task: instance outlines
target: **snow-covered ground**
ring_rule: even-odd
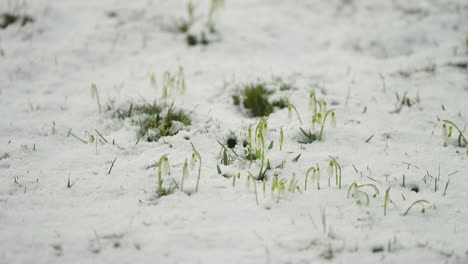
[[[226,0],[225,6],[214,15],[219,34],[211,45],[188,47],[184,35],[167,31],[174,19],[187,17],[185,1],[63,0],[0,1],[0,11],[31,15],[35,21],[23,27],[13,24],[0,32],[0,263],[379,263],[468,263],[468,158],[465,147],[457,147],[455,130],[447,147],[443,147],[442,119],[451,120],[463,130],[468,122],[468,48],[465,42],[468,35],[468,4],[466,0],[377,1],[331,0]],[[248,127],[258,122],[233,105],[231,97],[239,84],[257,80],[268,81],[280,76],[294,85],[289,94],[304,123],[301,127],[294,113],[289,117],[287,109],[277,111],[268,118],[268,144],[273,139],[274,147],[265,153],[275,169],[269,172],[264,195],[261,182],[257,183],[258,206],[253,184],[247,185],[248,171],[257,176],[260,164],[237,160],[229,166],[221,165],[220,142],[225,142],[232,132],[239,138],[245,137]],[[108,102],[121,106],[160,98],[161,86],[156,92],[149,80],[153,73],[159,83],[165,71],[177,71],[179,65],[184,66],[187,92],[174,98],[176,107],[191,111],[192,124],[175,135],[151,143],[141,140],[136,144],[138,126],[115,118],[115,111],[104,109]],[[178,190],[162,198],[157,195],[158,169],[153,164],[166,153],[173,171],[165,180],[179,182],[184,160],[192,155],[192,142],[203,157],[199,190],[194,193],[197,171],[192,170],[186,180],[187,194]],[[333,128],[326,123],[323,141],[306,144],[297,143],[298,127],[311,128],[310,91],[336,109],[337,127]],[[369,205],[358,205],[353,197],[346,198],[352,182],[376,185],[380,194],[373,198],[372,187],[362,187],[370,196]],[[270,188],[274,173],[289,183],[294,174],[301,190],[271,195]],[[342,189],[337,188],[333,179],[329,188],[326,171],[330,156],[336,157],[342,168]],[[318,163],[322,170],[321,190],[317,190],[313,182],[304,190],[307,169]],[[395,93],[420,102],[394,113],[398,103]],[[200,21],[206,17],[208,1],[195,2],[195,12]],[[90,92],[92,82],[96,84],[103,109],[101,115]],[[429,201],[423,214],[418,203],[405,217],[404,212],[414,202],[421,199]],[[232,179],[218,175],[217,164],[228,176],[242,172],[233,188]],[[284,147],[279,151],[280,128],[284,131]],[[389,200],[384,217],[385,190],[389,187]],[[110,142],[105,144],[98,140],[96,129]],[[69,134],[73,133],[89,143],[84,143]],[[88,132],[97,138],[92,144]]]

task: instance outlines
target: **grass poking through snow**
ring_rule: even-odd
[[[290,107],[289,101],[286,97],[282,97],[276,100],[271,100],[270,97],[275,91],[267,88],[267,84],[263,82],[258,82],[245,85],[241,88],[240,92],[232,96],[234,105],[241,105],[248,111],[250,116],[254,117],[258,117],[269,116],[273,112],[275,108],[283,109],[284,108]]]
[[[151,104],[145,102],[140,105],[135,105],[131,104],[127,113],[123,113],[117,110],[117,114],[120,119],[131,119],[134,124],[139,126],[138,137],[139,139],[144,138],[149,142],[158,141],[160,137],[172,136],[177,134],[183,127],[191,125],[191,120],[188,113],[187,113],[182,110],[176,110],[173,104],[169,106],[162,104],[158,104],[155,102]]]

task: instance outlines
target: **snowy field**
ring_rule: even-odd
[[[223,6],[212,6],[210,1],[194,1],[192,15],[187,1],[149,0],[134,1],[116,0],[1,0],[0,11],[0,263],[378,263],[468,263],[468,152],[465,134],[468,138],[468,0],[329,0],[226,0]],[[245,87],[264,87],[268,118],[255,117],[253,111],[263,103],[255,99],[250,105]],[[178,121],[169,120],[169,114],[177,115]]]

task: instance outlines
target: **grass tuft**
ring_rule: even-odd
[[[407,96],[407,92],[405,92],[401,98],[397,92],[396,94],[396,98],[397,102],[395,105],[395,110],[392,112],[390,113],[400,113],[401,111],[405,106],[409,108],[418,103],[420,103],[420,100],[419,95],[416,95],[416,97],[414,99]]]
[[[157,141],[162,137],[171,136],[175,135],[185,126],[191,125],[191,120],[188,114],[181,110],[175,110],[173,103],[170,106],[160,105],[155,102],[151,104],[145,102],[140,105],[134,105],[128,113],[124,115],[119,111],[116,112],[120,119],[125,119],[130,118],[135,124],[139,126],[138,137],[139,139],[144,138],[149,142]]]
[[[1,29],[5,29],[11,25],[18,23],[22,27],[34,22],[34,18],[32,16],[26,15],[18,15],[11,13],[2,13],[4,14],[0,14],[0,27]]]
[[[282,97],[277,100],[270,101],[270,96],[275,92],[267,89],[267,84],[263,82],[244,85],[239,94],[233,95],[233,104],[239,106],[242,104],[244,108],[248,110],[250,116],[254,117],[258,117],[269,116],[273,112],[275,108],[283,109],[291,106],[287,97]]]
[[[271,93],[267,90],[263,84],[252,84],[246,86],[243,91],[244,98],[243,103],[244,107],[250,110],[250,114],[256,117],[269,116],[273,111],[273,105],[269,102],[268,97]]]
[[[172,32],[178,33],[186,35],[186,42],[188,46],[207,45],[211,43],[213,38],[217,36],[217,32],[216,27],[214,21],[214,16],[221,8],[223,6],[224,0],[211,0],[209,11],[207,15],[207,21],[204,25],[199,33],[194,33],[196,26],[195,26],[202,17],[195,14],[195,6],[190,0],[187,4],[186,9],[187,14],[187,18],[180,18],[175,20],[172,26],[171,25],[168,29]]]

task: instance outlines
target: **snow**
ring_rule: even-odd
[[[448,64],[468,61],[468,2],[461,0],[382,1],[228,0],[214,18],[220,35],[209,46],[187,47],[185,36],[167,30],[174,20],[186,16],[186,1],[128,0],[75,1],[1,1],[0,11],[32,15],[36,21],[23,27],[12,25],[0,32],[0,263],[263,263],[468,263],[468,168],[466,148],[456,146],[454,136],[445,148],[439,118],[451,120],[464,130],[468,121],[468,71]],[[245,138],[248,127],[258,122],[233,105],[231,97],[240,84],[257,80],[271,81],[275,76],[293,83],[289,101],[297,107],[306,128],[310,128],[309,92],[313,91],[336,110],[337,128],[325,125],[324,141],[305,144],[296,143],[300,125],[294,113],[288,119],[288,109],[278,110],[268,118],[268,143],[274,139],[274,148],[266,152],[275,173],[289,181],[294,174],[302,191],[282,193],[279,202],[270,193],[271,176],[264,196],[261,183],[257,183],[258,206],[252,182],[247,183],[248,171],[257,176],[260,164],[237,160],[229,166],[221,165],[220,145],[215,141],[225,142],[232,131],[240,138]],[[184,67],[188,92],[175,98],[175,106],[191,112],[192,124],[174,136],[150,143],[142,140],[136,144],[138,127],[116,118],[112,111],[98,112],[95,98],[90,97],[91,83],[97,84],[103,109],[111,100],[117,107],[161,97],[150,85],[151,73],[161,82],[164,71],[176,72],[180,64]],[[170,177],[179,182],[184,161],[192,156],[192,142],[203,157],[199,191],[195,192],[197,169],[191,170],[184,184],[186,193],[178,192],[162,197],[157,196],[158,169],[153,165],[166,153],[172,166]],[[347,199],[347,189],[354,182],[375,184],[381,193],[367,205],[357,205],[354,198]],[[328,185],[326,170],[330,156],[336,157],[342,168],[343,189]],[[321,189],[317,190],[314,183],[303,189],[307,169],[318,163],[322,170]],[[420,98],[420,102],[395,114],[395,92],[401,96],[406,92],[410,99]],[[69,135],[70,129],[73,134],[88,141],[85,131],[96,136],[95,129],[116,144],[83,143]],[[415,200],[426,199],[430,202],[423,215],[418,204],[404,217],[404,212]],[[206,17],[209,1],[197,1],[195,12],[201,17]],[[229,176],[242,173],[234,188],[231,179],[217,174],[217,164]],[[391,199],[384,217],[384,193],[389,186]],[[284,130],[284,147],[279,151],[279,128]],[[434,177],[438,177],[440,168],[439,190],[434,191]],[[419,193],[410,191],[411,184],[419,187]],[[236,151],[243,155],[243,149],[237,145]],[[402,186],[402,174],[407,182]]]

